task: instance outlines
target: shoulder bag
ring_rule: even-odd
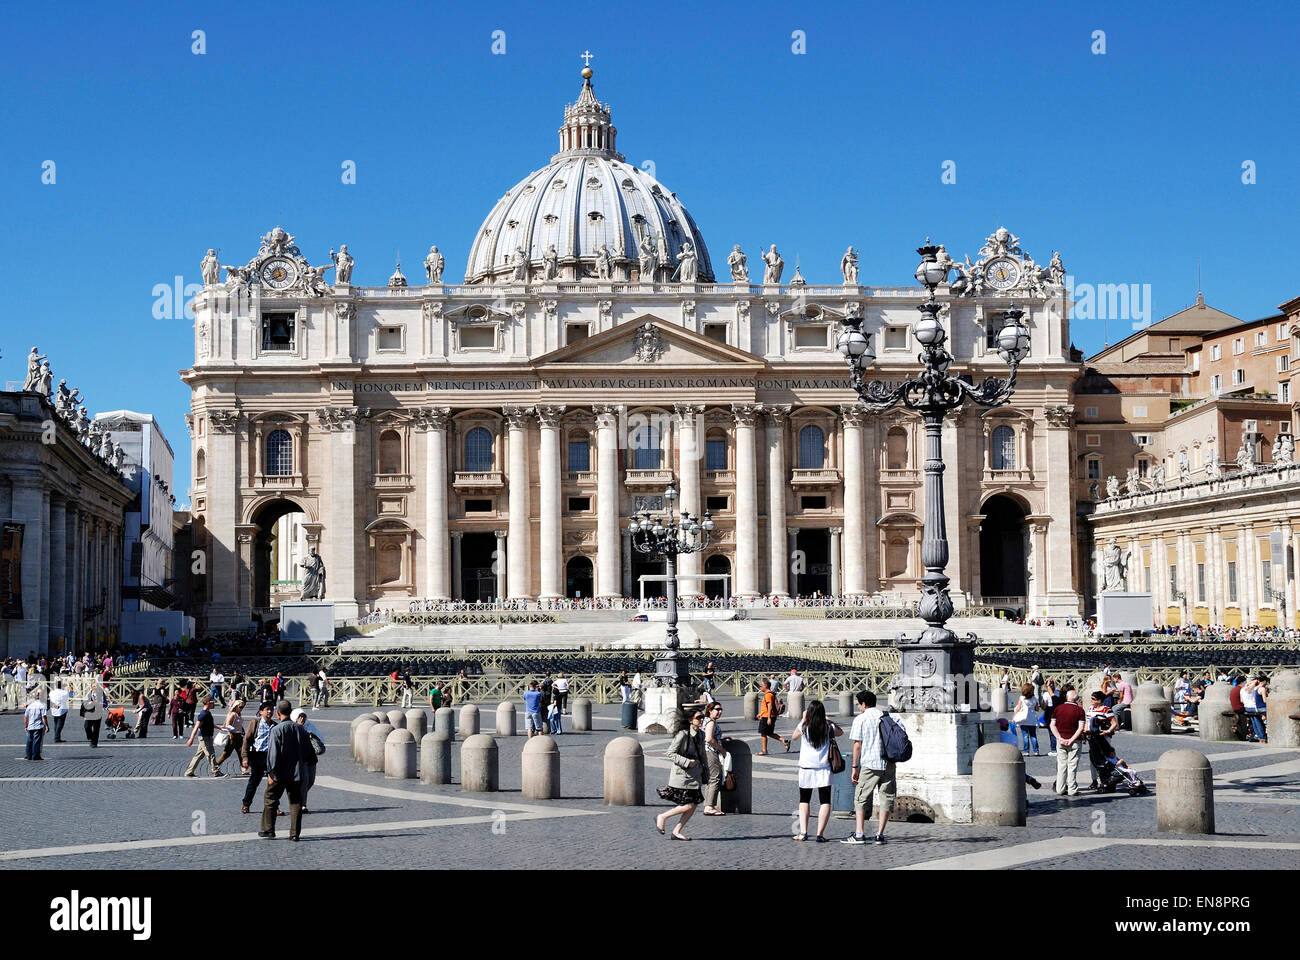
[[[830,767],[832,774],[838,774],[844,771],[846,763],[836,740],[832,734],[832,728],[828,726],[827,733],[829,742],[828,749],[828,756]]]

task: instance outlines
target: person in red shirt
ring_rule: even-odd
[[[790,748],[790,741],[779,736],[775,731],[775,722],[778,715],[776,704],[776,698],[769,680],[760,680],[758,718],[762,749],[759,755],[764,756],[768,754],[767,741],[770,736],[783,743],[788,753]]]
[[[1049,728],[1057,740],[1057,771],[1055,787],[1057,795],[1077,796],[1079,791],[1077,780],[1078,763],[1082,748],[1082,740],[1086,731],[1085,713],[1078,703],[1078,692],[1072,684],[1066,684],[1062,689],[1067,699],[1053,710]]]

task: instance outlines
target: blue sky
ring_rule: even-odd
[[[267,229],[282,222],[316,264],[343,241],[356,258],[355,283],[383,284],[399,252],[411,277],[431,242],[447,254],[449,279],[460,279],[472,235],[500,195],[553,154],[563,106],[578,94],[579,52],[592,50],[597,94],[612,105],[621,150],[679,194],[704,232],[716,265],[736,241],[752,256],[773,241],[811,282],[837,282],[839,256],[850,242],[861,249],[864,284],[910,283],[918,244],[926,234],[973,258],[985,235],[1005,224],[1041,264],[1058,248],[1076,283],[1149,283],[1155,319],[1194,302],[1200,256],[1207,302],[1243,318],[1263,317],[1300,291],[1300,277],[1285,251],[1300,209],[1296,156],[1300,80],[1292,62],[1300,4],[1098,4],[1081,9],[957,4],[494,4],[489,11],[447,4],[10,5],[0,43],[0,280],[6,295],[0,318],[0,381],[23,378],[23,355],[34,342],[50,354],[55,376],[83,389],[93,411],[127,407],[156,414],[178,455],[175,489],[188,486],[187,392],[176,373],[192,361],[192,320],[153,317],[156,284],[199,281],[198,263],[208,246],[220,247],[223,262],[247,262]],[[1076,321],[1072,338],[1088,354],[1130,332],[1128,322]],[[341,183],[343,161],[356,162],[357,184]],[[192,31],[205,30],[206,54],[192,54]],[[955,162],[956,184],[941,183],[944,161]],[[495,30],[505,31],[505,55],[491,53]],[[1244,161],[1255,163],[1256,184],[1242,184]],[[46,160],[55,161],[55,184],[41,183]],[[792,53],[795,30],[805,33],[806,54]],[[1095,30],[1105,31],[1105,55],[1093,54]]]

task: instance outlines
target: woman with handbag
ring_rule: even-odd
[[[656,829],[662,836],[665,832],[666,820],[680,815],[681,819],[672,832],[672,839],[690,841],[680,831],[702,801],[701,779],[706,763],[704,739],[702,729],[704,714],[699,710],[693,710],[688,726],[676,734],[666,754],[667,759],[672,763],[668,786],[659,788],[658,793],[661,798],[675,804],[672,809],[657,816],[655,820]]]
[[[723,708],[720,702],[714,701],[706,707],[706,719],[703,727],[708,777],[704,792],[705,798],[704,815],[713,816],[725,816],[718,803],[726,772],[725,768],[729,759],[729,753],[724,744],[720,724]]]
[[[818,790],[819,813],[815,843],[828,843],[824,835],[831,813],[832,752],[838,757],[838,770],[844,770],[844,762],[834,738],[841,736],[844,730],[827,720],[823,702],[815,699],[809,702],[803,713],[801,721],[792,734],[791,741],[801,738],[799,761],[799,833],[792,838],[797,841],[806,841],[810,812],[812,789]]]
[[[1018,725],[1022,744],[1022,751],[1025,756],[1031,756],[1030,748],[1032,744],[1033,756],[1041,756],[1037,736],[1037,730],[1041,717],[1041,709],[1032,684],[1026,683],[1019,688],[1021,695],[1016,705],[1012,720]]]
[[[245,703],[241,700],[234,700],[231,705],[220,732],[225,734],[225,742],[223,746],[218,746],[214,740],[214,744],[221,752],[216,762],[218,767],[231,755],[240,752],[242,745],[244,733],[244,728],[242,718],[242,710]]]

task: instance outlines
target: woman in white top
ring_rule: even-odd
[[[799,757],[799,814],[800,832],[793,839],[806,842],[812,790],[817,788],[819,807],[816,843],[827,843],[824,834],[831,815],[831,774],[829,752],[831,739],[842,735],[843,729],[826,719],[824,703],[814,698],[808,705],[799,724],[792,735],[791,740],[802,738]]]
[[[708,776],[704,791],[705,797],[704,815],[717,816],[725,816],[719,805],[719,796],[724,778],[724,759],[729,753],[724,743],[720,723],[723,710],[722,704],[713,699],[706,707],[706,717],[703,729],[705,741]]]

